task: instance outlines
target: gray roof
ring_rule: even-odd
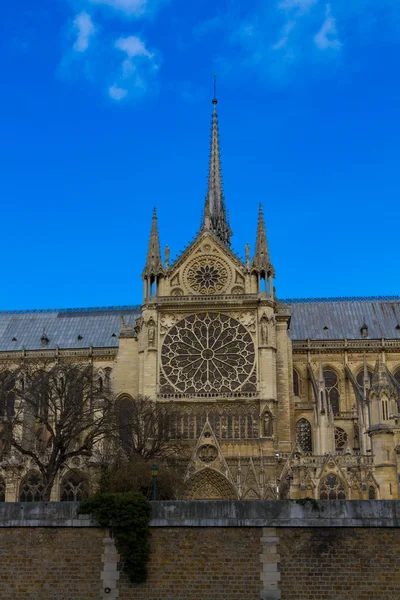
[[[309,299],[294,299],[283,301],[291,304],[291,311],[292,315],[289,334],[292,340],[320,340],[361,339],[360,329],[364,324],[368,327],[368,339],[400,339],[400,296],[389,297]]]
[[[140,316],[140,307],[132,306],[128,307],[113,307],[89,309],[73,309],[57,310],[0,312],[0,351],[21,350],[23,346],[27,351],[42,348],[53,349],[57,346],[61,349],[69,348],[74,349],[94,347],[117,347],[119,343],[118,337],[120,332],[122,314],[126,325],[135,325],[135,319]],[[41,346],[41,338],[44,332],[49,341],[45,346]]]
[[[140,314],[140,306],[123,306],[119,307],[104,307],[81,309],[68,309],[13,311],[0,311],[0,351],[29,350],[44,348],[53,349],[57,346],[61,349],[69,348],[74,349],[94,347],[99,348],[118,347],[122,315],[127,325],[133,325]],[[361,339],[360,327],[365,323],[368,328],[368,339],[400,339],[400,296],[388,297],[309,299],[289,299],[282,301],[291,305],[292,315],[289,334],[292,340],[305,340],[309,338],[313,340]],[[48,340],[46,345],[42,347],[41,338],[44,332]]]

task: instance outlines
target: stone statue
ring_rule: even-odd
[[[263,418],[263,435],[266,437],[271,437],[273,433],[273,419],[271,414],[267,409],[264,413]]]
[[[267,321],[265,317],[264,316],[261,320],[260,324],[261,344],[262,345],[264,346],[268,344],[268,326]]]
[[[155,343],[155,325],[153,320],[151,318],[150,321],[148,323],[148,343],[149,347],[154,347]]]

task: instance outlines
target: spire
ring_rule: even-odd
[[[259,211],[255,253],[253,258],[252,265],[253,269],[266,274],[264,275],[270,275],[274,276],[274,270],[270,260],[266,231],[263,214],[262,204],[260,204]]]
[[[164,270],[161,257],[159,237],[157,220],[156,209],[155,207],[153,211],[152,224],[147,255],[146,264],[143,273],[143,277],[156,277],[164,273]]]
[[[208,187],[205,203],[204,216],[202,230],[208,230],[214,233],[221,241],[230,246],[231,231],[225,205],[225,201],[222,188],[222,183],[219,140],[219,135],[217,109],[216,86],[216,75],[214,75],[214,97],[212,101],[214,107],[212,118],[211,143],[209,166]]]

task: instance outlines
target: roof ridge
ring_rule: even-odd
[[[312,303],[344,302],[348,302],[379,301],[400,301],[400,295],[390,295],[386,296],[359,296],[341,297],[309,298],[296,298],[278,299],[282,303],[289,304]]]
[[[22,310],[24,309],[12,310],[0,310],[0,314],[4,315],[7,314],[37,314],[60,313],[84,313],[105,312],[110,311],[108,312],[136,311],[141,309],[141,305],[123,305],[119,306],[109,306],[74,308],[58,308],[36,309],[30,309]]]

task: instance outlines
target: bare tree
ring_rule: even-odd
[[[110,390],[102,384],[98,372],[91,364],[65,362],[55,364],[30,362],[23,364],[19,369],[5,370],[0,380],[0,402],[6,427],[3,427],[3,436],[7,441],[8,447],[15,450],[17,456],[29,457],[41,474],[43,482],[43,500],[49,500],[56,477],[73,457],[91,457],[94,451],[102,442],[109,432],[114,410],[114,404]]]
[[[117,429],[119,433],[120,446],[127,456],[138,456],[145,460],[152,460],[158,458],[166,459],[182,453],[183,448],[180,423],[181,413],[174,403],[158,403],[148,397],[140,395],[134,398],[126,397],[120,399],[116,407]]]

